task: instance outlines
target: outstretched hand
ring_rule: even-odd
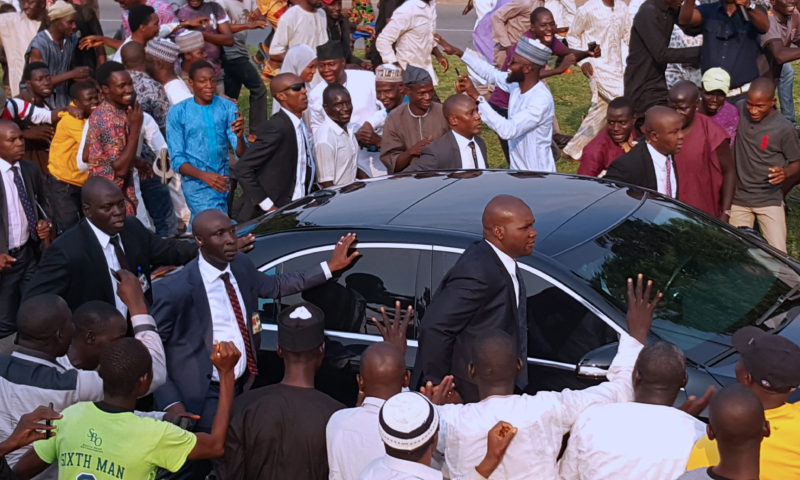
[[[434,385],[430,380],[425,385],[420,387],[420,392],[428,398],[434,405],[443,405],[449,403],[461,403],[462,401],[460,396],[455,389],[455,384],[453,375],[449,375],[444,377],[438,385]]]
[[[709,404],[711,399],[715,392],[715,387],[711,384],[702,397],[698,398],[694,395],[689,396],[685,402],[679,407],[679,409],[690,415],[695,416],[699,415]]]
[[[437,33],[434,33],[434,39],[437,44],[441,47],[443,52],[449,55],[455,55],[459,57],[463,55],[464,51],[455,47],[450,44]]]
[[[355,233],[349,233],[340,238],[335,247],[328,263],[329,268],[333,274],[350,266],[361,254],[356,250],[348,254],[348,252],[353,244],[356,242],[357,238]]]
[[[637,277],[635,288],[633,279],[628,277],[627,284],[627,319],[628,331],[631,336],[644,345],[652,324],[654,311],[660,301],[663,297],[663,293],[659,291],[653,298],[651,295],[653,280],[646,281],[646,288],[644,287],[645,281],[643,276],[640,272]]]
[[[380,308],[381,316],[381,321],[375,317],[371,317],[372,322],[376,325],[384,341],[399,347],[404,356],[407,348],[406,335],[407,329],[412,313],[413,309],[410,305],[401,313],[401,305],[400,301],[396,301],[395,306],[394,321],[390,321],[384,307]]]
[[[44,421],[60,419],[61,415],[57,412],[45,406],[39,406],[32,412],[22,415],[16,427],[10,436],[3,442],[8,448],[7,452],[0,451],[0,454],[5,454],[29,444],[37,440],[43,439],[47,437],[47,432],[54,430],[56,426],[43,424]]]

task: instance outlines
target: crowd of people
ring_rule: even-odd
[[[279,298],[327,283],[359,258],[355,233],[337,239],[330,259],[301,272],[262,273],[244,253],[253,248],[254,236],[237,236],[236,226],[318,190],[394,173],[490,168],[489,150],[480,133],[484,124],[497,135],[510,169],[551,173],[562,156],[580,163],[578,173],[649,188],[738,227],[757,227],[767,243],[786,252],[785,196],[800,180],[800,147],[792,97],[794,60],[800,59],[800,16],[793,0],[693,2],[689,0],[470,0],[464,13],[475,8],[474,49],[462,50],[437,34],[436,0],[380,0],[376,16],[368,0],[354,0],[346,11],[341,0],[190,0],[178,8],[165,0],[119,0],[121,19],[119,35],[107,36],[99,24],[97,6],[84,0],[0,0],[0,37],[4,85],[0,94],[0,339],[6,338],[0,358],[0,478],[347,479],[782,479],[800,478],[800,410],[787,400],[800,383],[800,346],[756,327],[743,327],[733,337],[737,383],[673,407],[687,380],[685,356],[673,343],[646,341],[661,295],[640,275],[628,280],[628,322],[605,382],[582,390],[530,391],[526,294],[515,259],[532,254],[536,236],[533,210],[518,198],[499,194],[487,204],[481,219],[484,239],[468,248],[443,279],[426,311],[412,373],[406,367],[406,331],[412,311],[398,304],[393,318],[372,319],[384,338],[360,355],[358,405],[344,405],[314,387],[325,354],[324,313],[310,302],[279,309],[276,350],[284,365],[281,382],[253,389],[261,374],[259,299]],[[593,100],[574,137],[561,134],[548,79],[576,67],[587,77]],[[455,56],[466,66],[451,97],[439,98],[437,70],[454,69]],[[243,87],[249,91],[247,118],[238,102]],[[354,54],[354,39],[366,39],[365,57]],[[696,418],[708,406],[708,426]],[[253,46],[247,32],[262,32]]]

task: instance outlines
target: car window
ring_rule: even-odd
[[[326,330],[381,335],[369,319],[373,317],[380,318],[380,308],[384,307],[392,318],[397,299],[404,306],[417,305],[416,298],[430,295],[430,251],[405,248],[358,248],[362,255],[350,268],[336,276],[335,280],[297,294],[284,296],[279,299],[280,309],[305,300],[318,306],[325,314]],[[278,267],[282,273],[304,270],[329,259],[330,251],[322,251],[300,256],[281,263]],[[417,322],[413,319],[407,333],[407,338],[416,339],[418,335]]]
[[[520,269],[525,284],[527,297],[526,310],[528,321],[528,356],[531,357],[568,363],[577,364],[584,355],[594,349],[618,340],[618,336],[614,330],[581,303],[557,286],[527,270]],[[434,251],[433,268],[435,291],[447,271],[455,264],[459,257],[459,253]]]
[[[669,203],[649,200],[623,222],[611,230],[577,247],[560,254],[557,259],[620,309],[625,310],[627,277],[643,272],[665,296],[656,310],[653,331],[661,338],[675,343],[698,361],[704,361],[729,349],[731,334],[742,326],[760,323],[764,329],[777,328],[793,319],[800,309],[800,278],[797,273],[773,255],[703,217]]]

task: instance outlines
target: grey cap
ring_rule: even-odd
[[[519,55],[524,58],[538,65],[543,66],[547,64],[552,54],[552,50],[544,45],[538,40],[521,37],[518,42],[516,47],[515,54]]]
[[[408,65],[403,73],[402,80],[404,85],[409,86],[413,86],[427,84],[433,82],[432,78],[426,70],[412,65]]]

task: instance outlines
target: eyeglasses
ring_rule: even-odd
[[[296,92],[298,92],[305,88],[305,83],[297,83],[291,85],[280,91],[277,93],[281,93],[291,89],[292,90]]]

